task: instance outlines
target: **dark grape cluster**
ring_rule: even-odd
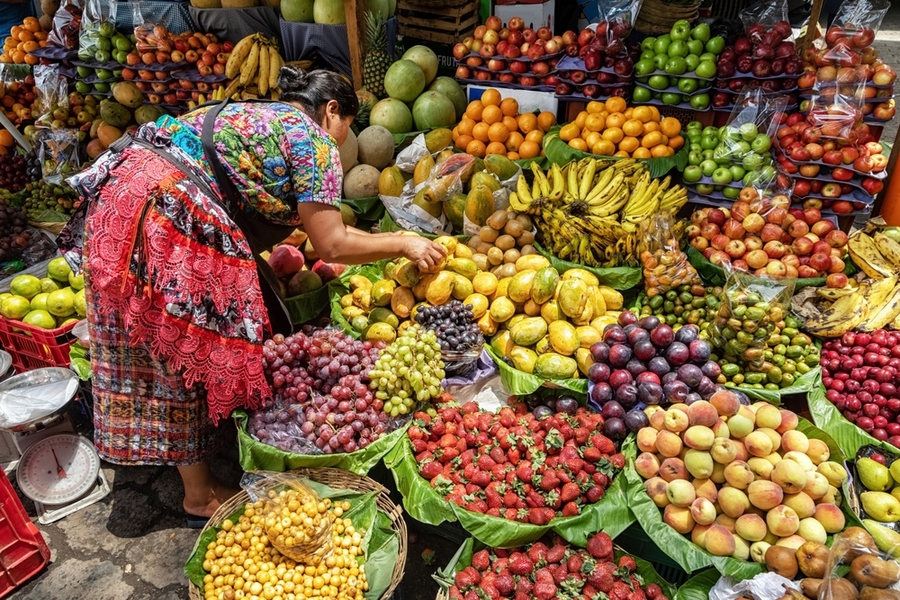
[[[31,245],[32,241],[31,234],[27,229],[27,219],[21,208],[9,206],[0,201],[0,262],[20,257],[23,251]]]
[[[465,352],[480,347],[483,343],[483,335],[474,318],[472,304],[465,305],[460,301],[455,299],[445,305],[419,308],[415,318],[416,322],[426,328],[436,332],[442,352]]]
[[[36,150],[32,149],[26,156],[27,169],[26,173],[29,181],[35,182],[42,179],[43,176],[40,162]]]
[[[25,156],[15,153],[11,153],[4,155],[0,155],[0,188],[5,189],[11,192],[16,192],[22,189],[32,181],[28,173],[28,162]]]
[[[369,373],[384,346],[383,342],[356,341],[336,330],[307,328],[289,337],[278,335],[265,342],[264,355],[265,369],[275,392],[275,399],[272,405],[256,411],[250,418],[249,431],[261,441],[286,451],[304,454],[319,452],[326,454],[355,451],[366,447],[386,432],[389,416],[383,412],[384,402],[376,398],[370,386]]]

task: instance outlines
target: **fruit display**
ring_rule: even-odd
[[[441,381],[444,376],[444,364],[441,357],[441,348],[434,330],[429,330],[417,324],[412,324],[400,331],[396,339],[382,350],[369,373],[371,381],[370,387],[375,391],[375,397],[384,403],[383,410],[393,418],[411,413],[416,405],[439,397],[442,393]]]
[[[516,211],[531,216],[538,230],[538,238],[556,257],[588,266],[612,266],[638,264],[637,247],[638,243],[637,224],[650,215],[660,211],[678,211],[687,201],[687,192],[679,185],[672,185],[670,177],[652,179],[646,167],[635,159],[606,160],[587,158],[560,168],[555,164],[546,173],[533,163],[534,184],[529,186],[524,176],[520,176],[516,192],[510,195],[510,206]]]
[[[169,112],[158,103],[144,104],[143,94],[134,82],[122,81],[113,84],[111,88],[112,97],[99,100],[91,94],[75,100],[80,103],[75,118],[82,132],[86,133],[87,142],[86,151],[89,158],[96,158],[125,133],[134,131],[139,125],[156,120]]]
[[[0,82],[0,110],[14,125],[21,126],[23,122],[32,120],[32,110],[35,98],[35,81],[33,75],[27,75],[20,81]],[[3,144],[8,149],[12,144]],[[2,135],[8,133],[4,131]]]
[[[600,501],[625,460],[612,441],[600,432],[604,417],[583,408],[537,417],[522,403],[503,407],[496,413],[480,410],[475,402],[467,402],[460,406],[455,403],[438,403],[435,417],[421,411],[415,414],[416,424],[407,430],[414,452],[419,474],[431,484],[445,500],[469,511],[517,522],[545,525],[557,518],[577,516],[588,506]]]
[[[516,263],[521,256],[538,254],[534,246],[533,222],[529,216],[511,211],[497,211],[488,218],[478,233],[470,238],[467,244],[474,252],[473,259],[480,270],[489,271],[498,277],[504,274],[504,265]]]
[[[598,155],[645,159],[672,156],[683,147],[682,124],[673,116],[663,118],[655,106],[642,106],[630,107],[623,98],[610,98],[605,102],[594,100],[588,103],[586,110],[580,112],[572,122],[562,125],[558,137],[574,149]]]
[[[722,287],[705,287],[701,285],[689,285],[685,284],[659,295],[651,297],[644,293],[640,295],[639,300],[640,304],[639,317],[655,316],[660,322],[668,324],[677,332],[681,327],[687,324],[693,324],[703,330],[718,309],[722,291]]]
[[[24,196],[22,208],[29,220],[34,221],[41,221],[45,211],[50,211],[64,215],[71,215],[80,204],[79,199],[75,191],[63,182],[59,184],[51,184],[39,179],[32,184],[31,188]]]
[[[515,595],[525,595],[542,600],[550,600],[557,597],[561,589],[569,589],[588,598],[604,594],[611,598],[639,597],[654,600],[669,600],[660,585],[648,581],[637,572],[638,568],[634,558],[627,554],[615,559],[613,542],[607,534],[600,532],[589,537],[585,549],[571,546],[560,539],[546,538],[524,547],[505,549],[482,549],[472,555],[470,563],[463,568],[461,564],[457,565],[458,571],[452,577],[448,593],[451,600],[461,600],[478,594],[480,590],[492,597],[511,597]]]
[[[823,218],[819,208],[790,208],[790,199],[784,194],[759,197],[759,192],[751,187],[740,191],[740,198],[729,208],[702,208],[693,213],[686,234],[691,245],[713,264],[774,278],[815,278],[844,271],[848,239],[847,234],[837,228],[833,221]]]
[[[38,58],[29,54],[34,50],[47,46],[48,32],[43,29],[38,19],[30,15],[24,19],[21,25],[14,25],[5,38],[0,55],[0,64],[21,64],[34,65],[39,63]]]
[[[848,476],[841,462],[831,461],[827,444],[798,430],[798,418],[793,412],[762,402],[742,406],[738,395],[728,390],[719,390],[706,401],[675,405],[666,410],[652,406],[649,425],[638,432],[636,442],[640,453],[634,462],[634,469],[643,480],[646,493],[661,510],[664,523],[710,554],[763,563],[775,563],[774,552],[791,555],[809,541],[824,544],[828,535],[843,531],[846,520],[840,506],[840,486]]]
[[[686,105],[700,112],[709,108],[711,80],[716,76],[716,62],[725,47],[725,40],[720,36],[711,37],[710,25],[703,23],[691,28],[689,21],[679,20],[674,23],[670,32],[656,37],[646,37],[641,44],[641,54],[634,68],[637,83],[633,95],[633,100],[638,103],[659,102],[666,105]]]
[[[453,140],[456,148],[477,157],[496,154],[502,155],[512,160],[532,158],[542,155],[542,143],[544,136],[556,123],[556,116],[549,112],[519,114],[519,103],[513,98],[501,98],[500,91],[487,89],[480,99],[469,103],[459,123],[454,129]]]
[[[25,156],[14,152],[7,152],[0,154],[0,187],[12,193],[18,192],[26,187],[26,185],[32,181],[27,172],[28,168],[28,162]]]
[[[65,259],[58,256],[49,262],[47,268],[47,276],[42,279],[32,275],[19,275],[12,279],[8,293],[0,294],[0,315],[7,319],[20,321],[28,325],[44,329],[54,329],[70,325],[85,317],[86,310],[83,275],[75,276]],[[15,245],[22,249],[26,248],[30,242],[29,234],[23,231],[15,240]],[[0,241],[0,251],[4,252],[6,260],[13,257],[9,248],[4,248],[5,241]],[[4,216],[0,213],[0,222],[5,222]],[[24,226],[24,220],[22,225],[16,226],[11,230]]]
[[[242,100],[258,98],[267,98],[278,99],[277,81],[279,72],[284,61],[278,51],[278,45],[275,39],[269,39],[258,33],[242,38],[234,47],[226,61],[223,74],[231,81],[221,94],[222,98],[235,97]],[[207,66],[206,53],[204,53],[203,63]]]
[[[470,304],[464,304],[460,300],[454,299],[443,306],[423,306],[416,311],[415,321],[425,329],[435,331],[442,354],[455,354],[469,352],[474,350],[479,352],[484,342],[483,335],[474,318],[474,306]]]
[[[744,123],[739,126],[728,125],[718,128],[709,126],[701,129],[702,125],[695,121],[688,124],[686,135],[690,150],[688,165],[683,171],[682,180],[691,185],[697,194],[716,198],[723,197],[730,200],[737,199],[743,187],[757,187],[763,189],[790,189],[789,179],[777,172],[771,152],[772,139],[753,122]]]

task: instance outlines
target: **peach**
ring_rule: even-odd
[[[751,470],[758,479],[770,480],[771,471],[775,468],[769,461],[764,458],[756,457],[752,457],[747,461]]]
[[[637,445],[640,451],[654,453],[657,451],[657,447],[656,443],[658,432],[654,427],[644,427],[639,430],[636,437]]]
[[[781,455],[776,452],[772,452],[774,453],[768,455],[763,458],[768,461],[773,467],[781,461],[782,459]]]
[[[803,518],[800,521],[797,533],[807,541],[812,541],[819,542],[824,544],[827,539],[827,534],[822,524],[817,520],[813,518]]]
[[[658,432],[656,440],[657,451],[665,457],[675,457],[679,455],[683,446],[681,438],[677,434],[667,430],[662,430]]]
[[[750,433],[744,438],[744,443],[748,451],[752,456],[763,457],[767,456],[773,452],[773,445],[771,440],[765,432],[756,430]]]
[[[689,426],[689,419],[686,412],[671,407],[665,412],[664,420],[665,428],[670,432],[679,433],[686,430]]]
[[[709,450],[712,446],[715,439],[715,433],[708,427],[700,425],[695,425],[688,428],[683,435],[683,442],[685,446],[698,450]]]
[[[705,498],[696,498],[690,506],[692,518],[699,525],[708,525],[714,523],[717,513],[715,506],[712,502]]]
[[[705,545],[707,552],[715,556],[731,556],[735,551],[735,543],[734,534],[721,525],[714,524],[706,531],[705,538]]]
[[[848,476],[846,470],[842,464],[832,461],[826,461],[818,464],[817,467],[817,471],[826,477],[830,485],[839,488],[847,477]]]
[[[735,529],[736,534],[745,540],[752,542],[757,542],[763,540],[767,532],[767,526],[765,521],[761,516],[754,514],[744,514],[736,520]]]
[[[659,477],[654,477],[644,482],[645,491],[646,491],[648,495],[659,508],[663,508],[670,504],[666,493],[668,482]]]
[[[661,409],[653,412],[650,416],[650,426],[657,430],[657,431],[661,431],[665,429],[665,411]]]
[[[718,491],[717,501],[723,513],[735,519],[743,515],[750,504],[748,497],[743,491],[735,488],[725,487]]]
[[[794,451],[802,453],[807,453],[809,446],[809,440],[805,434],[796,430],[789,430],[782,434],[781,445],[782,448],[787,451]]]
[[[786,494],[795,494],[802,491],[806,484],[807,480],[807,474],[803,469],[801,465],[792,460],[782,460],[775,465],[771,477],[771,481],[779,485]]]
[[[791,494],[786,494],[783,499],[782,503],[795,511],[800,519],[810,518],[814,515],[816,506],[814,501],[808,495],[802,492]]]
[[[727,424],[732,436],[738,439],[743,438],[753,431],[755,424],[755,416],[749,407],[741,406],[737,413],[729,418]]]
[[[716,502],[718,493],[718,489],[715,483],[709,479],[694,479],[692,483],[695,488],[697,498],[704,498],[712,502]]]
[[[783,460],[791,461],[797,463],[805,472],[810,473],[816,472],[816,467],[805,453],[797,451],[790,451],[783,454]]]
[[[737,445],[730,439],[717,437],[713,442],[713,444],[710,450],[710,454],[714,461],[721,464],[726,465],[730,463],[736,459],[737,451]]]
[[[680,534],[686,534],[691,531],[695,524],[689,508],[675,506],[671,504],[665,507],[663,518],[664,522]]]
[[[709,479],[716,484],[720,485],[725,483],[725,479],[724,472],[725,465],[717,463],[714,466],[713,473],[711,474]]]
[[[727,482],[734,488],[742,490],[747,488],[753,482],[755,478],[747,463],[742,461],[733,461],[725,467],[724,475]]]
[[[732,536],[735,544],[735,550],[730,557],[743,561],[750,560],[750,546],[747,541],[738,536]]]
[[[775,545],[779,540],[778,536],[774,535],[771,531],[767,531],[766,537],[762,541],[767,543],[771,545]],[[762,515],[763,517],[766,515]]]
[[[670,504],[680,507],[688,507],[692,504],[696,497],[696,492],[691,482],[683,479],[678,479],[668,483],[666,491],[666,494]]]
[[[711,427],[714,433],[716,438],[726,438],[726,439],[731,437],[731,433],[726,422],[720,419]]]
[[[703,549],[705,549],[705,537],[706,533],[712,525],[710,524],[702,525],[696,524],[695,525],[691,532],[691,539],[694,544]]]
[[[770,546],[772,545],[764,541],[759,541],[750,545],[750,559],[754,562],[764,564],[765,562],[765,554]]]
[[[783,491],[781,487],[771,481],[761,480],[756,480],[748,486],[747,495],[752,505],[762,510],[770,510],[782,503],[783,497]]]
[[[780,537],[785,537],[790,536],[797,532],[799,525],[799,519],[796,512],[791,508],[784,505],[780,504],[769,511],[766,517],[767,526],[772,533]]]
[[[842,496],[840,490],[834,486],[829,485],[829,491],[821,498],[817,502],[817,504],[829,504],[840,505],[842,501]]]
[[[775,429],[779,434],[783,435],[788,431],[795,430],[799,423],[798,416],[792,411],[785,409],[781,409],[781,424]]]
[[[637,473],[645,480],[655,477],[659,472],[660,463],[656,456],[649,452],[644,452],[635,459],[634,467]]]
[[[678,458],[671,457],[665,459],[661,464],[659,470],[659,476],[668,482],[678,479],[687,479],[689,474],[682,460]]]
[[[766,428],[777,429],[781,424],[781,413],[779,408],[767,403],[762,403],[756,410],[756,423],[759,428]]]
[[[720,416],[730,417],[738,413],[741,406],[739,397],[734,393],[725,389],[723,389],[716,392],[711,396],[709,401],[716,410]]]
[[[814,464],[818,466],[830,458],[830,451],[826,443],[821,440],[813,438],[814,439],[809,439],[809,446],[806,453]]]
[[[778,452],[780,448],[781,444],[781,437],[774,429],[770,428],[759,428],[758,426],[757,431],[763,433],[768,436],[771,442],[772,446],[772,452]]]
[[[794,535],[786,536],[778,539],[775,545],[788,548],[795,552],[807,541],[802,536],[795,534]]]
[[[709,453],[701,450],[689,449],[686,453],[683,461],[686,468],[692,477],[702,479],[710,477],[713,471],[714,465],[713,459]]]
[[[733,518],[725,514],[719,514],[716,519],[716,524],[721,525],[734,534],[735,531],[736,520]]]
[[[735,460],[749,461],[750,455],[744,442],[740,440],[732,440],[732,441],[736,448],[736,455]]]
[[[689,422],[691,426],[703,426],[711,428],[720,420],[719,415],[715,407],[709,402],[700,400],[692,404],[688,407]]]
[[[802,491],[815,501],[823,497],[829,491],[829,485],[827,479],[821,473],[816,472],[808,474],[807,484]]]
[[[827,503],[822,503],[816,506],[815,513],[813,518],[820,522],[827,533],[832,534],[837,533],[843,530],[845,526],[845,517],[843,512],[838,505]]]

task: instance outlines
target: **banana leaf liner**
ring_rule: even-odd
[[[583,378],[559,379],[544,379],[535,375],[523,372],[511,366],[496,354],[490,346],[486,344],[485,347],[493,360],[497,364],[504,388],[512,395],[527,395],[532,394],[542,387],[568,390],[583,398],[588,392],[588,380]]]
[[[709,596],[709,592],[721,576],[715,569],[707,569],[691,578],[679,587],[674,596],[670,597],[673,600],[708,600]]]
[[[385,212],[385,208],[378,195],[373,197],[354,199],[343,199],[340,203],[350,206],[357,218],[363,221],[377,222],[381,219]]]

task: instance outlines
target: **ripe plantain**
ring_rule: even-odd
[[[888,262],[892,264],[895,270],[900,270],[900,244],[882,232],[879,231],[874,234],[874,241],[877,248],[881,254]]]
[[[269,68],[270,54],[268,48],[262,47],[259,52],[258,81],[258,90],[260,96],[265,96],[268,90],[269,84]]]
[[[244,86],[248,85],[252,79],[253,75],[257,72],[259,62],[260,46],[258,43],[254,42],[251,48],[248,58],[241,67],[240,72],[240,84]]]
[[[249,54],[254,43],[255,34],[242,38],[233,49],[231,54],[226,64],[226,69],[225,74],[228,79],[233,79],[240,71],[241,66]]]
[[[269,47],[269,70],[268,79],[269,77],[268,87],[273,90],[277,87],[278,77],[284,62],[278,51],[277,47],[273,45]]]
[[[810,333],[824,337],[838,337],[852,330],[867,317],[869,310],[861,292],[855,292],[836,301],[826,310],[816,317],[806,319],[805,328]]]
[[[896,285],[889,293],[880,305],[869,305],[869,315],[858,325],[858,329],[865,332],[869,332],[884,328],[895,320],[900,314],[900,285]],[[896,278],[890,278],[889,280],[896,280]]]
[[[886,260],[877,247],[875,241],[865,233],[859,232],[850,237],[847,248],[850,255],[856,265],[870,277],[875,278],[881,278],[888,277],[894,274],[894,266]]]

